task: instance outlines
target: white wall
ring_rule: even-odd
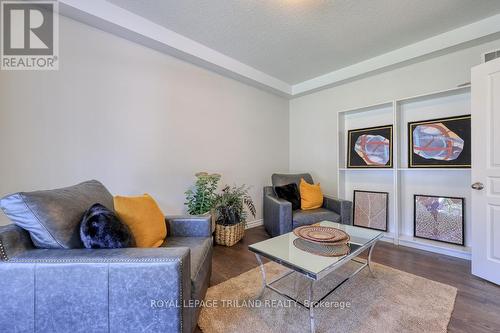
[[[320,182],[326,193],[336,194],[337,170],[336,161],[338,141],[335,131],[335,125],[338,111],[361,107],[411,96],[454,87],[465,82],[470,82],[470,67],[481,63],[481,53],[500,48],[500,39],[462,50],[354,81],[315,93],[294,99],[290,101],[290,171],[295,172],[311,171],[315,181]]]
[[[175,214],[184,212],[184,192],[194,180],[193,174],[200,170],[222,173],[224,183],[250,184],[260,219],[262,202],[262,186],[269,183],[271,173],[288,170],[289,155],[288,138],[288,100],[227,78],[63,17],[60,21],[60,70],[52,72],[28,71],[0,71],[0,196],[13,192],[52,188],[69,185],[92,178],[102,181],[113,194],[133,195],[149,192],[157,199],[166,214]],[[7,222],[4,215],[0,213],[0,225]]]

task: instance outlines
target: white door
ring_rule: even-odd
[[[480,277],[500,285],[500,58],[477,66],[472,69],[472,175],[472,221],[472,273]]]

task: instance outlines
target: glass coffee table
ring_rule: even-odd
[[[249,250],[255,253],[262,275],[262,288],[258,296],[261,297],[267,288],[293,301],[309,310],[311,332],[315,332],[314,309],[317,305],[343,284],[367,266],[372,275],[374,274],[371,265],[371,258],[374,247],[377,241],[383,237],[383,233],[379,231],[326,221],[318,223],[318,225],[337,228],[346,232],[351,237],[348,245],[350,249],[350,253],[336,257],[327,257],[307,252],[296,247],[294,242],[298,237],[292,232],[250,245]],[[272,285],[295,272],[305,277],[309,281],[308,292],[308,301],[303,303],[296,299],[277,289]],[[345,264],[352,261],[361,264],[361,266],[335,286],[331,286],[331,290],[317,300],[314,300],[314,283],[324,278]],[[287,273],[269,282],[266,282],[266,271],[261,258],[263,257],[280,264],[290,269]],[[369,251],[367,260],[363,259],[357,257],[365,251]]]

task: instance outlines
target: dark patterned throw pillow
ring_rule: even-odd
[[[91,248],[95,249],[102,248],[120,248],[133,247],[135,243],[131,232],[127,225],[120,221],[114,212],[108,209],[103,205],[96,203],[89,208],[85,213],[81,221],[80,228],[80,236],[85,248]]]
[[[300,209],[301,205],[301,200],[297,184],[294,183],[290,183],[290,184],[279,186],[274,187],[276,193],[279,198],[289,201],[292,205],[292,210],[295,210]]]

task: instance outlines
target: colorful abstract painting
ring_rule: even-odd
[[[455,168],[470,168],[471,162],[470,133],[471,129],[470,125],[471,117],[470,115],[456,117],[430,120],[408,123],[408,136],[409,148],[408,146],[409,159],[408,164],[410,168],[446,167]]]
[[[432,196],[428,195],[414,195],[414,236],[416,237],[434,240],[449,243],[460,245],[464,245],[464,198]]]
[[[388,198],[389,194],[386,192],[377,192],[354,190],[353,208],[354,212],[353,217],[353,225],[378,230],[387,231],[388,211]]]
[[[352,168],[392,168],[392,125],[388,125],[386,126],[374,127],[361,129],[349,130],[348,133],[348,146],[347,167]]]

